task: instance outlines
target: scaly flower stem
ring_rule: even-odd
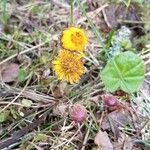
[[[73,26],[74,22],[73,16],[74,4],[74,0],[70,0],[70,26]]]
[[[128,0],[127,6],[127,10],[128,9],[131,3],[131,0]]]

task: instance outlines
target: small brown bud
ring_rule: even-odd
[[[69,112],[70,114],[70,118],[77,123],[81,123],[85,121],[87,117],[87,111],[85,107],[83,105],[79,104],[75,104],[70,108]]]
[[[103,102],[105,106],[109,111],[113,111],[116,110],[119,104],[117,97],[114,96],[110,94],[107,94],[102,96]]]

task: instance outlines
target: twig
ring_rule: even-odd
[[[2,112],[7,108],[19,98],[22,94],[24,90],[25,90],[29,83],[31,79],[31,78],[29,78],[29,79],[24,87],[18,95],[9,103],[2,109],[0,110],[0,114]],[[31,72],[30,77],[31,77],[32,77],[32,73]]]
[[[99,8],[96,9],[96,10],[88,12],[87,15],[89,17],[91,18],[89,19],[94,19],[102,10],[108,6],[107,2],[106,4],[105,4]],[[85,17],[83,17],[77,21],[77,25],[78,24],[85,21],[86,20],[88,19]]]
[[[131,20],[127,20],[117,19],[118,24],[119,23],[123,23],[136,24],[150,24],[150,21],[139,21]]]
[[[83,146],[82,146],[81,150],[85,150],[85,146],[88,139],[89,134],[90,132],[90,128],[92,124],[93,121],[91,120],[89,125],[88,130],[86,134],[83,142]]]
[[[99,123],[100,128],[101,127],[104,116],[104,110],[101,115],[101,116]]]
[[[0,101],[0,105],[7,105],[7,103],[10,107],[10,105],[14,105],[24,107],[28,107],[24,105],[23,104],[17,103],[14,102],[10,104],[10,102]],[[50,103],[44,105],[40,104],[36,105],[36,104],[31,105],[30,108],[43,108],[41,107],[45,108],[43,107],[48,107],[52,104]]]
[[[34,101],[44,102],[42,103],[46,102],[44,103],[55,103],[56,101],[56,99],[50,96],[46,95],[42,94],[44,93],[40,94],[34,91],[30,90],[24,90],[21,95],[22,96],[30,99]],[[18,88],[11,87],[7,85],[3,85],[4,87],[5,89],[6,87],[6,92],[12,94],[12,95],[17,94],[19,94],[22,90]]]
[[[31,48],[25,50],[20,52],[19,55],[24,54],[28,52],[36,49],[42,46],[49,41],[45,41],[47,42],[44,42]],[[13,55],[12,55],[4,60],[0,62],[0,65],[18,56],[18,53],[17,53]],[[51,42],[51,39],[50,40]]]
[[[112,28],[111,24],[109,22],[106,14],[105,9],[102,9],[102,14],[103,12],[104,19],[106,23],[109,28]]]

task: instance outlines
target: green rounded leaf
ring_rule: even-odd
[[[104,82],[105,86],[108,91],[113,92],[119,89],[120,89],[128,93],[132,93],[138,91],[140,87],[144,80],[145,70],[144,62],[143,61],[139,56],[134,53],[130,51],[128,51],[126,52],[120,53],[110,60],[102,71],[101,74],[102,81]]]

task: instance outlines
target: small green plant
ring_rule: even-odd
[[[8,0],[1,0],[0,3],[0,22],[5,25],[7,24],[10,17],[10,14],[8,12],[9,8],[7,7],[9,7],[8,2]]]
[[[18,81],[21,82],[25,81],[28,75],[28,72],[24,69],[26,68],[21,68],[19,71]]]
[[[110,56],[114,56],[120,53],[121,52],[122,52],[129,49],[132,50],[132,44],[130,40],[131,35],[131,31],[126,26],[122,26],[121,29],[118,30],[117,34],[115,34],[111,37],[110,41],[111,39],[110,44],[111,44],[108,50],[110,55]]]
[[[128,93],[132,93],[138,91],[140,87],[144,80],[145,69],[144,64],[144,63],[139,56],[130,51],[125,51],[127,52],[123,52],[110,59],[101,73],[101,77],[104,83],[107,90],[111,92],[113,92],[119,89],[120,89]]]

